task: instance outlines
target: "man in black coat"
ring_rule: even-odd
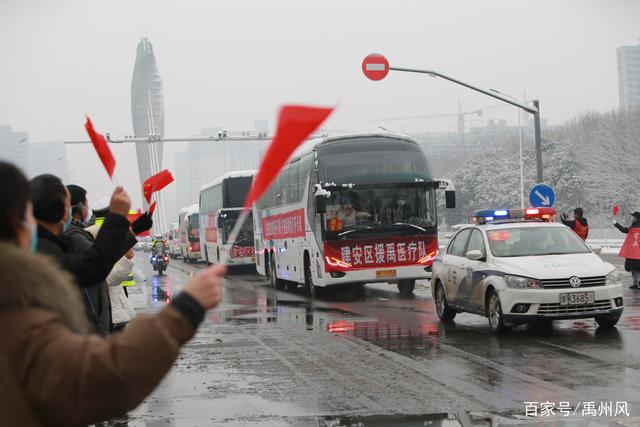
[[[640,259],[626,258],[625,261],[625,270],[632,273],[633,283],[630,287],[632,289],[640,289]],[[617,229],[626,234],[630,231],[631,228],[640,228],[640,212],[637,211],[631,214],[633,218],[631,225],[629,227],[625,227],[621,225],[614,219],[613,224]]]
[[[104,281],[115,264],[136,242],[135,236],[130,230],[130,224],[127,217],[131,204],[130,198],[121,186],[115,189],[110,202],[110,211],[95,241],[82,250],[72,250],[73,240],[63,235],[63,231],[71,226],[71,202],[70,193],[59,178],[49,174],[38,176],[30,181],[30,191],[32,199],[34,214],[38,224],[38,242],[37,251],[51,256],[57,260],[61,267],[71,273],[77,285],[84,289],[95,286]],[[93,313],[87,298],[89,319],[97,326],[97,320]]]
[[[86,195],[86,190],[78,185],[68,185],[67,188],[70,194],[71,212],[71,224],[63,234],[70,242],[69,254],[80,255],[89,250],[95,242],[93,235],[84,229],[92,215]],[[105,335],[110,332],[112,324],[108,284],[104,280],[95,285],[84,289],[87,312],[94,321],[99,332]],[[132,224],[132,230],[137,233],[148,230],[152,225],[151,217],[145,214]],[[137,241],[128,236],[124,241],[124,246],[127,250]]]

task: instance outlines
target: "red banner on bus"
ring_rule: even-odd
[[[290,238],[299,237],[305,237],[304,209],[299,209],[294,211],[264,217],[262,221],[264,239],[269,240]]]
[[[254,257],[255,255],[255,247],[253,246],[244,247],[238,246],[233,246],[230,251],[230,256],[232,259],[237,258],[245,258]]]
[[[414,265],[430,266],[437,255],[437,236],[429,236],[407,236],[370,239],[361,239],[349,241],[341,240],[324,242],[325,257],[325,263],[328,270],[345,270]]]
[[[207,242],[213,243],[217,243],[217,216],[213,213],[209,213],[207,216],[207,227],[205,230],[205,237]]]

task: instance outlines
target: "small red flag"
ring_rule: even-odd
[[[144,182],[143,187],[143,192],[146,199],[148,203],[151,203],[151,197],[152,193],[159,191],[175,180],[174,179],[170,172],[166,169],[149,178]]]
[[[328,108],[301,106],[286,105],[281,108],[276,133],[264,157],[259,170],[253,180],[252,188],[245,201],[244,206],[246,210],[267,191],[271,184],[296,148],[313,132],[314,132],[331,113],[334,108]]]
[[[116,161],[112,153],[104,136],[96,132],[88,115],[85,127],[94,147],[109,176],[112,177],[116,165]]]
[[[617,205],[613,205],[613,213],[614,217],[617,217],[619,210],[619,206]]]
[[[155,200],[150,206],[148,212],[149,215],[152,216],[155,210],[157,203]]]

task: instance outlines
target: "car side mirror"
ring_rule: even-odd
[[[318,214],[322,214],[326,213],[326,204],[327,198],[323,195],[319,195],[315,197],[316,203],[316,211]]]
[[[590,245],[590,247],[593,253],[597,254],[595,255],[600,255],[602,252],[602,247],[598,245]]]
[[[445,204],[446,208],[450,209],[456,207],[456,196],[455,191],[448,190],[450,191],[445,191]]]
[[[470,260],[477,261],[478,261],[484,258],[484,256],[482,252],[480,250],[474,249],[475,250],[468,251],[466,254],[466,258]]]

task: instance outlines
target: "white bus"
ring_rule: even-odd
[[[317,297],[320,288],[340,284],[359,286],[374,282],[396,283],[401,293],[407,295],[412,294],[416,279],[429,279],[432,263],[438,252],[436,205],[436,189],[445,188],[449,182],[433,179],[429,164],[420,146],[408,137],[390,134],[368,134],[326,138],[308,142],[297,150],[269,190],[254,207],[253,214],[258,273],[266,276],[274,288],[295,287],[299,284],[307,285],[313,297]],[[446,207],[455,207],[455,193],[452,186],[446,190]]]
[[[201,253],[199,231],[199,208],[198,204],[194,204],[179,211],[179,223],[178,221],[180,255],[183,259],[187,263],[200,261],[201,257]]]
[[[218,178],[211,183],[202,187],[200,191],[200,239],[203,244],[203,255],[207,263],[219,262],[223,251],[229,251],[228,265],[244,265],[255,264],[255,247],[253,239],[253,222],[251,216],[247,219],[235,242],[229,242],[228,237],[242,209],[246,197],[251,187],[255,170],[230,172]]]

